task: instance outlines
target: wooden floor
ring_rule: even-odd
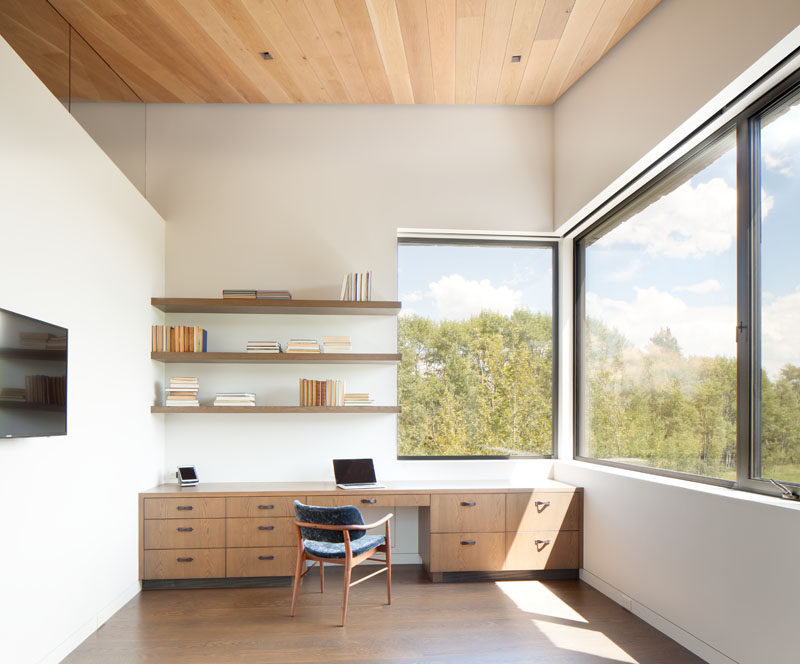
[[[241,664],[271,662],[301,663],[342,662],[409,664],[413,662],[470,664],[513,663],[593,664],[608,663],[672,664],[695,663],[702,661],[586,584],[577,580],[547,581],[470,582],[431,584],[418,566],[394,566],[393,606],[386,606],[385,583],[382,576],[352,588],[347,627],[337,627],[341,597],[341,570],[326,568],[326,593],[321,596],[315,570],[303,581],[296,618],[289,618],[290,587],[272,588],[179,590],[147,590],[136,596],[64,661],[69,664],[125,663],[129,662]]]

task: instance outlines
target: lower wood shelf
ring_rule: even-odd
[[[330,407],[308,406],[266,406],[244,407],[220,407],[210,406],[188,407],[156,406],[151,406],[151,413],[168,413],[189,414],[212,413],[348,413],[352,414],[357,413],[401,413],[401,407],[397,406],[344,406]]]

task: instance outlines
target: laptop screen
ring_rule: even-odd
[[[333,464],[336,484],[371,483],[377,482],[372,458],[365,459],[334,459]]]

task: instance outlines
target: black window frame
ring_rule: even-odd
[[[760,174],[760,122],[762,117],[800,91],[800,68],[787,76],[667,167],[648,180],[641,176],[643,184],[573,238],[573,382],[573,458],[579,461],[780,497],[784,493],[767,479],[756,477],[754,471],[761,453],[760,268],[761,197]],[[613,223],[616,215],[731,131],[735,131],[736,151],[737,226],[736,247],[737,308],[736,333],[737,388],[736,481],[582,456],[580,450],[585,406],[582,358],[584,348],[585,240]],[[725,112],[722,108],[716,115],[684,140],[652,167],[655,171],[671,154],[684,148],[709,124]],[[741,99],[798,54],[794,53],[740,95]],[[796,497],[800,495],[800,483],[785,482],[779,479]]]
[[[399,415],[396,421],[397,430],[396,437],[396,458],[401,461],[492,460],[513,460],[552,459],[557,457],[558,425],[559,347],[558,322],[559,244],[558,239],[525,238],[488,236],[484,237],[452,237],[433,235],[418,236],[414,235],[406,236],[400,235],[397,239],[397,249],[402,245],[433,246],[487,246],[516,248],[523,247],[545,247],[551,249],[552,289],[552,374],[551,453],[543,455],[439,455],[435,456],[415,455],[399,455]],[[399,401],[398,389],[398,405],[403,406]]]

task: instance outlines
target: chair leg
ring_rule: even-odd
[[[341,626],[343,627],[345,623],[346,615],[348,604],[352,567],[349,559],[345,564],[344,575],[343,599],[341,619]]]
[[[303,555],[302,551],[298,551],[294,583],[290,616],[294,617],[295,613],[296,603],[299,590],[299,586],[301,581],[302,571],[305,559]]]
[[[324,594],[324,564],[320,559],[319,563],[320,579],[320,592]]]
[[[387,571],[386,569],[387,581],[387,604],[391,605],[391,583],[392,579],[391,556],[391,544],[388,524],[387,522],[386,535],[386,550],[385,554]]]

